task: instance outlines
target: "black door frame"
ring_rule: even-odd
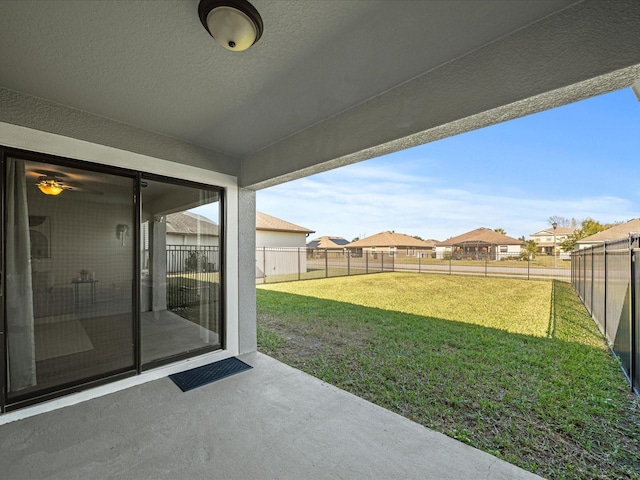
[[[5,292],[5,250],[5,176],[5,152],[0,149],[0,203],[2,207],[0,215],[0,394],[0,414],[5,413],[5,405],[7,393],[6,388],[7,383],[5,377],[7,368],[6,357],[7,348],[5,330],[5,310],[4,306]]]
[[[226,349],[226,318],[225,314],[226,296],[225,282],[226,270],[225,266],[226,238],[225,222],[226,212],[225,201],[226,189],[191,181],[173,178],[162,175],[140,172],[138,186],[138,206],[136,211],[139,216],[136,232],[138,245],[140,245],[140,229],[142,214],[142,185],[145,180],[160,182],[168,184],[219,192],[219,227],[220,297],[218,304],[218,313],[220,317],[220,346],[209,346],[201,348],[196,351],[191,351],[173,355],[148,362],[143,364],[141,348],[138,349],[139,373],[150,370],[179,361],[188,359],[198,355]],[[137,284],[138,323],[140,321],[140,280]],[[137,261],[137,268],[141,269],[141,260],[139,255]],[[138,279],[141,279],[141,271],[138,269]],[[141,335],[140,327],[137,335]],[[138,255],[141,249],[138,248]]]

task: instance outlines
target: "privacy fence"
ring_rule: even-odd
[[[640,235],[635,234],[626,239],[602,244],[572,253],[572,282],[573,286],[621,362],[622,367],[636,393],[640,392],[640,270],[638,266],[640,247]]]
[[[571,278],[571,261],[544,255],[533,258],[521,258],[512,254],[477,255],[473,257],[445,255],[441,258],[433,258],[432,252],[418,252],[408,256],[402,252],[393,253],[368,251],[355,253],[341,250],[294,248],[258,247],[256,253],[256,282],[261,283],[272,283],[310,279],[387,272],[401,272],[455,274],[514,277],[529,279],[557,279],[569,282]]]

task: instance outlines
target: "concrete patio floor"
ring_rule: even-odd
[[[221,478],[252,479],[319,479],[330,478],[353,479],[532,479],[540,477],[415,423],[261,354],[255,353],[239,357],[256,368],[183,394],[168,377],[78,404],[0,426],[0,476],[3,480],[52,478],[61,479],[203,479]]]

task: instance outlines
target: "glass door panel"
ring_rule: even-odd
[[[134,209],[134,178],[20,159],[8,158],[5,173],[6,207],[6,315],[8,355],[8,400],[21,400],[135,368],[133,289],[135,246],[133,241]]]
[[[140,295],[141,317],[141,354],[143,366],[199,351],[218,349],[222,347],[221,290],[221,191],[214,189],[206,189],[144,178],[141,183],[142,207],[140,246],[141,272]]]

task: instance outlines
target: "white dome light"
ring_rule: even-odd
[[[232,51],[244,51],[257,42],[262,33],[263,27],[262,19],[256,9],[246,0],[201,0],[198,10],[199,16],[203,25],[215,40],[226,49]]]

